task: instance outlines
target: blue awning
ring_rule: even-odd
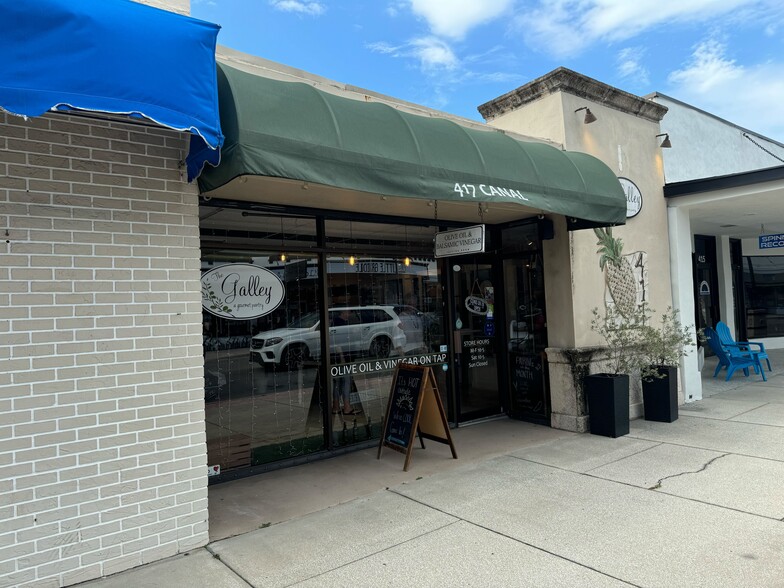
[[[86,111],[123,115],[148,120],[169,128],[192,133],[188,167],[188,181],[198,176],[205,162],[218,165],[222,143],[217,98],[215,51],[218,25],[126,0],[0,0],[0,108],[20,116],[39,116],[48,111]]]

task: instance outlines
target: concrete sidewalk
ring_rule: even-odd
[[[415,452],[409,473],[402,472],[402,456],[389,450],[377,462],[375,449],[210,488],[211,543],[203,549],[83,585],[98,588],[154,587],[401,586],[777,586],[784,585],[784,351],[772,351],[773,372],[764,383],[759,376],[736,374],[730,383],[711,378],[715,364],[706,361],[704,400],[680,407],[680,420],[670,424],[633,420],[630,435],[617,439],[570,433],[508,420],[454,430],[460,460],[451,460],[447,447],[434,444]]]

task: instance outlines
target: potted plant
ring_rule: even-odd
[[[664,422],[672,422],[678,418],[677,372],[681,357],[687,356],[694,344],[694,335],[693,328],[683,326],[680,322],[677,311],[668,306],[656,325],[647,324],[640,329],[639,333],[643,360],[640,364],[643,394],[644,416],[645,420]],[[647,308],[643,310],[647,315],[651,313]]]
[[[639,367],[641,358],[640,339],[640,330],[644,325],[645,315],[642,308],[626,309],[624,316],[611,305],[602,317],[596,307],[592,311],[591,329],[603,338],[606,346],[607,360],[607,372],[592,374],[585,376],[583,383],[590,419],[590,433],[612,437],[618,437],[629,433],[629,374],[635,372]]]

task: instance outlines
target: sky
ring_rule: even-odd
[[[219,44],[335,80],[479,121],[478,106],[562,66],[639,96],[658,91],[780,142],[784,142],[784,0],[191,0],[191,15],[223,26],[218,36]]]

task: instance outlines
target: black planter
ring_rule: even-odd
[[[678,419],[677,368],[669,366],[657,366],[656,369],[663,378],[643,379],[642,384],[645,421],[672,422]]]
[[[590,430],[591,434],[606,436],[615,438],[629,433],[629,375],[597,374],[585,376],[583,387],[587,402],[590,419]]]

